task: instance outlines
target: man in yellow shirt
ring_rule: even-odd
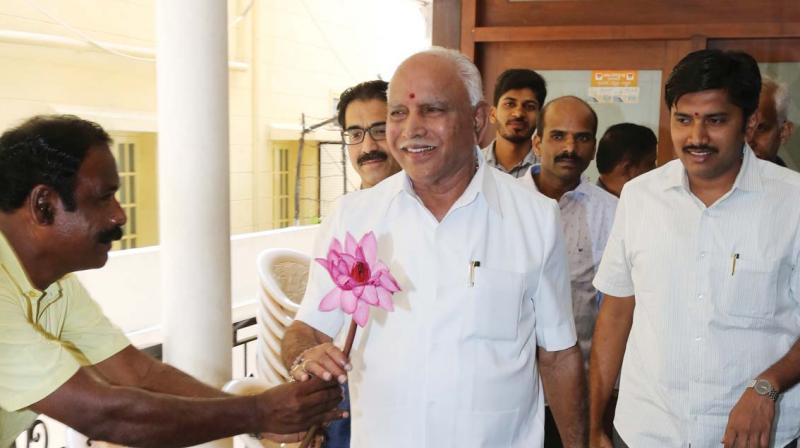
[[[295,433],[313,424],[343,415],[334,408],[341,398],[338,385],[318,380],[281,386],[251,397],[232,397],[138,351],[104,315],[71,272],[104,266],[113,241],[120,238],[126,217],[114,195],[120,184],[108,134],[99,125],[70,116],[42,116],[33,118],[0,136],[0,447],[7,447],[33,420],[37,412],[46,414],[92,438],[133,446],[188,446],[241,433]]]

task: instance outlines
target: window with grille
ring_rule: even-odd
[[[291,223],[293,215],[293,207],[290,207],[290,176],[289,165],[290,153],[289,148],[283,147],[279,147],[275,153],[277,159],[275,165],[275,183],[276,227],[288,227]]]
[[[121,240],[114,243],[113,249],[128,249],[137,247],[137,217],[136,184],[137,179],[136,172],[136,144],[132,142],[117,142],[113,152],[116,160],[120,181],[120,187],[116,196],[127,217],[127,221],[123,230],[123,236]]]

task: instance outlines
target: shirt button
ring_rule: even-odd
[[[704,258],[706,254],[705,252],[701,252],[700,254],[700,258]]]
[[[699,336],[695,338],[695,341],[699,342],[702,341],[702,337],[699,337]]]
[[[700,294],[696,297],[701,300],[702,300],[704,296],[702,295],[704,294]]]

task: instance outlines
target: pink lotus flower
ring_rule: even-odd
[[[336,286],[324,296],[319,305],[321,311],[330,311],[340,307],[344,312],[353,316],[353,320],[362,328],[366,325],[369,314],[369,305],[378,306],[388,311],[394,311],[392,295],[401,290],[386,265],[377,259],[377,242],[374,233],[370,231],[358,243],[350,233],[346,234],[344,249],[336,237],[332,241],[326,258],[317,258],[316,261],[326,269]]]

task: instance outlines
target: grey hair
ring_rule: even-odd
[[[788,111],[791,100],[788,87],[785,83],[776,81],[776,80],[768,76],[762,76],[762,90],[766,87],[772,87],[774,90],[774,101],[776,109],[778,121],[782,124],[784,122],[788,119]]]
[[[429,55],[443,58],[453,63],[459,76],[462,80],[469,97],[470,103],[473,107],[483,100],[483,92],[481,76],[477,68],[471,60],[458,51],[438,46],[434,46],[415,55]],[[391,82],[389,87],[391,90]]]

